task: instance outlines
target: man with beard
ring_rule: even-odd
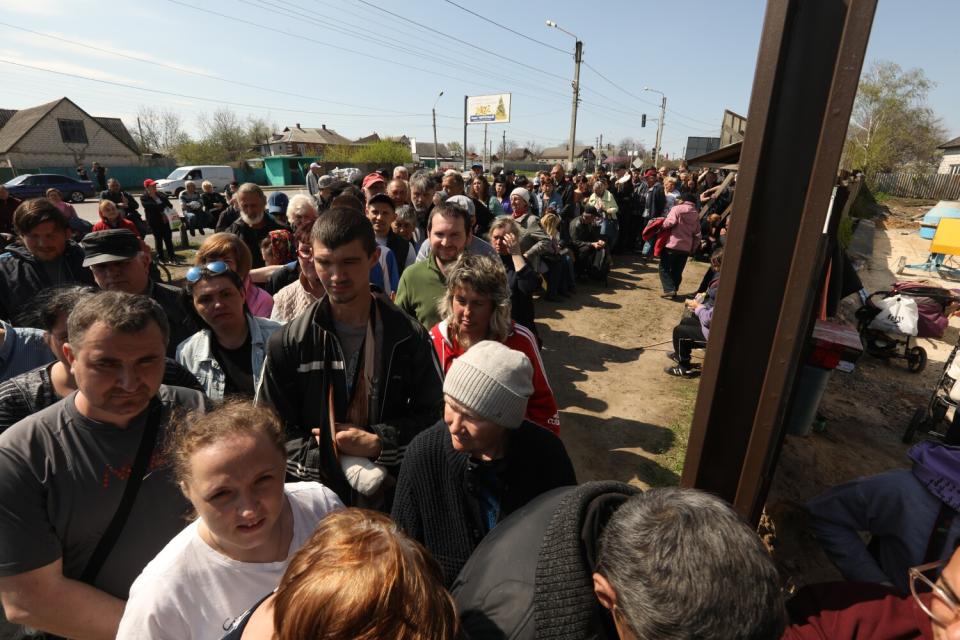
[[[369,271],[377,262],[377,244],[371,223],[357,210],[336,206],[316,220],[311,234],[314,268],[327,294],[272,336],[268,342],[266,359],[256,402],[273,406],[284,421],[289,457],[287,472],[304,480],[321,481],[336,492],[346,506],[386,507],[407,444],[419,433],[440,419],[442,405],[441,378],[435,353],[425,330],[369,285]]]
[[[424,239],[426,235],[427,218],[433,207],[433,198],[435,191],[435,184],[428,175],[421,173],[413,175],[409,183],[411,203],[416,213],[418,222],[417,237],[418,242]]]
[[[395,303],[428,329],[441,320],[437,302],[446,295],[446,271],[468,247],[472,238],[468,212],[460,206],[444,203],[433,208],[427,222],[429,252],[426,260],[414,264],[406,269],[401,277]]]
[[[266,213],[267,198],[259,186],[253,183],[245,183],[238,188],[237,195],[238,207],[240,211],[240,218],[230,225],[227,231],[240,237],[250,249],[253,260],[252,267],[257,268],[265,266],[259,244],[274,230],[286,230],[285,226],[280,224],[271,216]]]

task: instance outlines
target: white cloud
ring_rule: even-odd
[[[79,53],[102,59],[115,60],[119,59],[127,60],[121,56],[129,56],[156,63],[160,63],[174,67],[182,71],[214,75],[210,70],[188,65],[179,64],[172,60],[154,55],[145,51],[112,46],[103,39],[95,40],[54,32],[43,32],[52,37],[39,37],[34,34],[16,30],[0,25],[0,30],[6,32],[5,41],[19,44],[25,47],[47,51],[57,51],[66,52],[72,55]]]
[[[56,0],[31,0],[27,1],[17,0],[0,0],[0,14],[4,15],[19,14],[23,14],[35,16],[54,16],[63,15],[64,9],[69,10],[63,3]]]
[[[43,70],[77,75],[90,78],[138,86],[145,84],[140,80],[108,72],[96,67],[59,60],[52,60],[36,58],[32,58],[22,55],[19,51],[7,49],[0,49],[0,59],[12,62],[17,69],[45,75]],[[32,69],[22,66],[17,68],[17,64],[38,68]]]

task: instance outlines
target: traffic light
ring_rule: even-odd
[[[645,127],[646,125],[646,118],[647,118],[646,114],[642,114],[641,121],[641,127]]]

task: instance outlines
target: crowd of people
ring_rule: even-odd
[[[673,375],[691,375],[690,350],[707,339],[721,266],[726,207],[716,206],[716,174],[615,168],[612,172],[569,176],[560,164],[533,179],[496,170],[492,185],[480,165],[469,172],[374,172],[349,185],[311,168],[306,194],[270,198],[255,184],[232,185],[224,195],[192,184],[181,196],[179,213],[148,179],[139,204],[112,178],[99,203],[101,221],[77,243],[68,216],[53,198],[18,202],[10,220],[16,237],[0,257],[0,595],[5,615],[29,637],[302,639],[609,638],[726,639],[866,637],[842,629],[890,628],[914,607],[926,612],[896,624],[920,637],[960,625],[948,580],[960,573],[959,558],[917,599],[867,590],[871,605],[831,608],[830,591],[807,591],[786,603],[777,569],[761,541],[725,502],[691,489],[637,489],[617,482],[579,482],[561,436],[559,407],[540,353],[535,300],[570,296],[585,277],[604,282],[614,255],[632,252],[658,263],[665,297],[676,299],[689,256],[709,256],[712,265],[674,334]],[[170,236],[175,217],[204,236],[180,287],[158,281],[154,261],[176,259]]]

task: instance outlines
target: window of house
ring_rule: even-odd
[[[83,120],[58,119],[59,126],[63,143],[76,143],[87,144],[88,142]]]

